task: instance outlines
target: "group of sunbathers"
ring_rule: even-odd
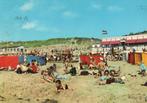
[[[99,84],[102,85],[114,83],[119,83],[123,84],[125,83],[124,79],[125,81],[125,76],[120,77],[118,70],[117,72],[114,70],[109,70],[111,71],[107,70],[103,70],[105,71],[99,71],[98,80],[99,80]]]
[[[22,64],[18,64],[16,70],[15,68],[15,72],[19,74],[26,73],[38,73],[39,69],[40,70],[38,66],[36,61],[32,61],[31,63]]]

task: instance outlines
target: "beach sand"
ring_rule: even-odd
[[[139,67],[135,65],[132,65],[122,61],[118,61],[116,62],[108,62],[109,65],[120,66],[121,68],[121,76],[125,75],[126,79],[125,84],[119,84],[115,83],[108,85],[98,85],[97,79],[90,75],[88,76],[74,76],[69,80],[63,81],[63,85],[68,83],[70,90],[66,90],[61,92],[62,93],[56,93],[55,83],[49,83],[45,81],[42,79],[42,75],[40,73],[34,74],[16,74],[15,72],[11,71],[0,71],[0,103],[147,103],[147,87],[141,86],[146,80],[147,82],[147,77],[142,77],[136,73],[139,69]],[[61,73],[63,73],[63,68],[64,68],[62,63],[56,63],[57,65],[57,70]],[[42,70],[45,69],[51,65],[53,63],[49,63],[45,66],[40,67]],[[138,76],[136,77],[131,77],[131,76],[127,74],[135,74]],[[77,68],[79,65],[78,63],[74,63],[74,64]]]

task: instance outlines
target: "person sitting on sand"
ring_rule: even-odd
[[[66,80],[70,79],[71,75],[69,74],[62,74],[58,73],[54,67],[55,66],[49,66],[51,67],[47,68],[48,76],[50,76],[54,79],[52,80],[59,80],[57,79],[62,80]]]
[[[125,77],[126,76],[119,77],[115,77],[116,75],[114,71],[108,72],[110,71],[106,70],[104,72],[104,76],[102,73],[103,76],[100,77],[100,81],[99,85],[103,85],[107,84],[116,83],[124,84],[125,82],[124,83]]]
[[[64,70],[65,73],[68,73],[68,66],[69,66],[68,62],[64,62],[65,69]]]
[[[89,67],[87,68],[92,69],[95,67],[93,63],[89,64]]]
[[[0,67],[0,71],[6,69],[4,67]]]
[[[106,84],[117,83],[124,84],[125,82],[123,81],[127,78],[125,76],[119,77],[118,76],[115,70],[111,70],[110,73],[110,77],[106,80]]]
[[[51,67],[47,68],[48,75],[51,75],[54,71],[54,67],[53,66],[49,66]]]
[[[143,83],[145,84],[141,84],[141,86],[147,86],[147,82]]]
[[[109,72],[110,71],[106,70],[104,71],[104,75],[102,71],[101,72],[101,77],[98,79],[100,80],[99,85],[105,85],[107,80],[108,78],[109,80]]]
[[[39,65],[38,64],[37,60],[32,60],[32,61],[35,65]]]
[[[76,68],[72,65],[71,64],[71,68],[69,72],[67,72],[73,76],[74,76],[78,73],[77,72]]]
[[[32,63],[30,66],[30,70],[29,68],[28,73],[38,73],[39,69],[37,65],[33,62]]]
[[[80,70],[79,73],[80,77],[81,76],[93,75],[93,72],[92,72],[88,70]]]
[[[49,75],[48,71],[44,70],[42,70],[41,73],[42,76],[43,74],[43,79],[48,82],[53,82],[55,80],[52,76],[52,74]]]
[[[45,70],[43,70],[41,71],[41,75],[43,75],[43,79],[48,82],[55,82],[56,79],[54,75],[54,72],[56,72],[56,65],[54,63],[53,66],[51,66]]]
[[[117,77],[120,75],[120,70],[116,71],[117,70],[110,70],[110,75],[114,75],[112,76]]]
[[[115,80],[114,75],[115,77],[115,72],[111,72],[109,77],[107,78],[106,83],[106,84],[110,84],[115,82]]]
[[[18,64],[15,71],[16,73],[21,74],[22,73],[21,66],[20,65],[22,64]]]
[[[118,70],[114,70],[111,66],[105,66],[105,70],[107,70],[111,73],[110,74],[112,73],[115,77],[119,76],[121,71],[120,72],[120,67],[118,67]]]
[[[140,67],[141,70],[140,73],[143,77],[144,76],[147,74],[147,68],[144,64],[144,62],[141,62]]]
[[[15,72],[19,74],[26,73],[28,72],[29,68],[26,66],[22,64],[18,64],[20,65],[17,65],[17,67],[15,71]]]
[[[94,66],[95,64],[94,63],[95,61],[92,55],[92,53],[89,53],[89,55],[90,63],[88,68],[91,69],[92,69],[96,66]]]
[[[52,68],[53,66],[53,71],[56,72],[57,66],[56,68],[56,64],[53,64]]]
[[[100,62],[97,66],[97,67],[100,71],[104,71],[105,69],[105,63],[104,62]]]

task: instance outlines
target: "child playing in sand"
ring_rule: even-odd
[[[56,85],[57,93],[59,93],[63,90],[65,90],[69,89],[68,85],[66,84],[65,83],[65,88],[63,88],[63,86],[61,82],[61,80],[57,80],[55,83]]]
[[[58,80],[55,82],[56,84],[57,93],[60,93],[61,90],[65,90],[64,89],[60,80]]]

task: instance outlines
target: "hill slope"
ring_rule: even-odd
[[[93,44],[101,42],[100,41],[100,39],[92,38],[80,38],[74,37],[76,38],[59,38],[44,40],[40,40],[28,41],[24,41],[10,42],[11,41],[7,42],[0,42],[0,48],[5,47],[21,46],[28,47],[37,47],[44,46],[53,45],[64,44],[71,45],[69,44],[76,45],[74,44],[78,45],[82,45],[89,46]]]

